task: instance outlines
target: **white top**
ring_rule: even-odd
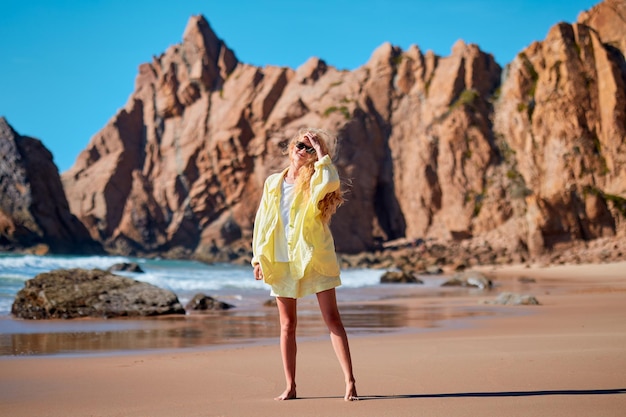
[[[290,218],[290,213],[295,194],[295,184],[290,184],[283,180],[281,186],[280,211],[280,221],[282,228],[282,234],[279,230],[275,233],[274,248],[276,261],[281,262],[289,262],[288,242]]]

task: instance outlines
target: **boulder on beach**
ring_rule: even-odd
[[[215,298],[200,293],[195,295],[187,304],[185,308],[188,311],[196,311],[227,310],[235,307],[236,306],[215,299]]]
[[[455,274],[452,278],[442,284],[442,286],[450,286],[471,287],[483,289],[488,289],[492,288],[492,281],[485,276],[479,272],[470,270]]]
[[[277,302],[276,297],[272,297],[271,299],[266,300],[263,304],[263,306],[268,307],[277,307]]]
[[[410,273],[403,271],[387,271],[381,276],[380,283],[408,283],[421,284],[424,282],[419,279],[412,273]]]
[[[534,296],[526,294],[519,294],[507,292],[503,292],[494,300],[489,301],[485,301],[484,304],[510,305],[540,305],[539,301]]]
[[[83,317],[95,317],[106,318],[152,316],[172,314],[186,314],[176,295],[171,291],[159,288],[150,284],[115,275],[109,272],[97,269],[88,270],[82,269],[71,269],[69,270],[57,270],[40,274],[26,282],[24,287],[16,296],[11,311],[14,316],[25,319],[69,319]]]

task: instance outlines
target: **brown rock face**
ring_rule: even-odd
[[[387,43],[379,48],[365,66],[353,72],[338,71],[314,57],[296,70],[272,67],[258,68],[237,62],[230,50],[218,40],[202,17],[191,18],[182,42],[140,69],[136,89],[125,108],[95,137],[79,157],[74,167],[62,176],[72,210],[85,223],[93,238],[104,242],[112,250],[127,253],[161,252],[183,250],[202,252],[249,239],[264,178],[287,164],[280,148],[300,126],[312,125],[335,131],[341,139],[336,160],[342,176],[349,185],[348,200],[332,223],[339,251],[356,252],[372,248],[377,240],[386,240],[408,235],[432,235],[448,237],[451,233],[468,234],[469,220],[448,224],[446,212],[472,213],[463,196],[455,196],[475,170],[455,167],[464,158],[486,164],[492,159],[488,97],[497,87],[501,71],[491,56],[482,53],[475,45],[456,44],[452,57],[442,59],[414,48],[405,53]],[[446,177],[454,172],[460,183],[451,185]],[[445,144],[445,152],[440,152],[440,142]]]
[[[102,252],[100,245],[91,240],[84,226],[70,212],[57,169],[52,160],[52,156],[39,140],[19,135],[8,123],[5,118],[0,117],[0,250],[17,250],[30,248],[38,253],[54,252],[59,253],[87,253]]]
[[[491,56],[459,40],[448,57],[440,57],[413,46],[405,51],[386,43],[377,49],[367,64],[353,71],[339,71],[314,57],[297,69],[271,67],[259,68],[238,62],[232,51],[213,33],[204,17],[191,17],[181,43],[140,67],[135,90],[125,107],[90,142],[71,169],[62,176],[72,212],[85,224],[92,237],[114,252],[137,254],[158,252],[208,254],[227,246],[247,248],[264,178],[288,164],[280,148],[302,126],[317,126],[337,133],[340,140],[335,161],[347,186],[347,202],[338,212],[331,225],[339,252],[355,252],[371,249],[380,242],[400,238],[485,239],[497,245],[537,254],[561,242],[624,234],[626,179],[624,140],[626,127],[624,47],[606,43],[624,39],[623,2],[606,1],[580,18],[589,23],[611,22],[611,29],[597,30],[583,23],[555,25],[544,42],[532,44],[502,71]]]
[[[596,30],[580,23],[572,25],[561,23],[552,28],[543,42],[533,44],[520,54],[507,68],[507,73],[495,111],[494,130],[501,148],[502,159],[500,178],[508,179],[493,190],[484,205],[486,217],[481,218],[483,231],[489,228],[488,218],[495,212],[502,212],[501,195],[508,196],[511,219],[518,226],[516,236],[527,244],[532,253],[536,253],[564,242],[593,239],[603,236],[624,235],[624,223],[626,187],[626,74],[623,55],[598,36],[601,32],[626,34],[624,14],[618,19],[611,4],[624,2],[606,2],[590,12],[590,22],[614,22],[619,28]]]
[[[578,22],[594,29],[602,40],[606,49],[610,50],[614,48],[620,51],[622,55],[626,55],[626,29],[624,23],[626,19],[626,3],[622,0],[605,0],[588,11],[581,12],[578,18]]]

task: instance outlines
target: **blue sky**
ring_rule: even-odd
[[[443,56],[449,55],[452,45],[459,39],[479,45],[483,51],[493,54],[498,63],[504,66],[533,41],[544,39],[550,27],[561,21],[574,23],[580,11],[587,10],[600,2],[584,0],[353,0],[280,1],[226,0],[214,1],[171,0],[3,0],[0,15],[0,112],[18,133],[40,139],[53,155],[60,172],[68,170],[91,139],[126,102],[133,89],[139,65],[162,53],[170,46],[181,42],[189,16],[203,14],[217,35],[234,51],[239,61],[259,66],[276,65],[297,68],[313,55],[323,59],[329,65],[342,69],[355,69],[365,64],[374,50],[386,41],[405,50],[413,44]]]

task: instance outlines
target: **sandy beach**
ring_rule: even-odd
[[[277,343],[207,349],[115,354],[80,357],[7,357],[0,359],[0,416],[180,416],[184,417],[253,416],[447,416],[626,416],[626,262],[609,264],[542,267],[513,266],[481,269],[496,280],[499,289],[535,295],[541,306],[488,306],[499,314],[471,319],[456,327],[433,328],[427,331],[405,331],[388,334],[353,335],[350,340],[360,401],[344,403],[342,374],[329,341],[321,338],[302,339],[298,347],[298,400],[283,402],[271,400],[284,388],[282,369]],[[395,304],[414,308],[466,304],[469,309],[477,305],[477,297],[454,296],[437,298],[405,297],[393,300]],[[488,301],[498,295],[493,291],[483,298]],[[521,283],[519,277],[534,279],[533,283]]]

